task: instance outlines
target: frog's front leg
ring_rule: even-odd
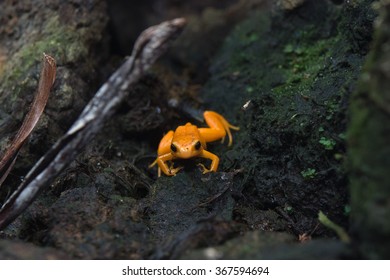
[[[164,172],[167,176],[172,176],[176,175],[177,172],[183,168],[181,167],[173,168],[169,168],[167,164],[167,161],[170,161],[174,159],[174,156],[170,153],[169,153],[162,155],[158,156],[155,162],[158,164],[159,168],[159,175],[158,173],[159,177],[161,174],[160,170]],[[153,164],[155,164],[154,162]]]
[[[211,172],[216,172],[219,164],[219,157],[214,154],[209,152],[205,150],[203,150],[201,155],[200,156],[204,158],[209,159],[212,161],[210,167],[210,169],[207,169],[203,164],[199,163],[198,165],[202,167],[203,171],[203,175],[204,174]]]
[[[166,162],[171,160],[175,158],[174,157],[171,152],[171,145],[174,133],[175,132],[171,130],[166,134],[164,136],[161,140],[159,144],[157,153],[158,155],[156,159],[153,163],[149,165],[149,168],[153,167],[154,165],[158,164],[158,177],[162,176],[161,175],[161,170],[168,176],[172,176],[176,174],[181,168],[169,168]]]

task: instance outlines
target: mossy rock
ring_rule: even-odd
[[[1,12],[0,47],[0,130],[1,137],[0,146],[2,154],[16,133],[30,107],[37,88],[43,59],[43,53],[49,54],[56,60],[57,68],[56,80],[51,92],[46,108],[32,134],[26,142],[20,153],[19,161],[17,161],[13,172],[16,176],[25,174],[28,170],[69,127],[81,111],[98,86],[100,75],[98,70],[99,64],[108,56],[108,46],[104,37],[107,24],[106,6],[104,1],[78,1],[78,3],[70,1],[51,1],[50,6],[44,1],[34,1],[26,0],[15,3],[11,1],[3,1],[0,5]]]
[[[389,91],[390,85],[388,77],[390,72],[387,66],[390,61],[389,45],[390,41],[389,27],[390,11],[390,1],[382,1],[378,6],[380,13],[375,31],[373,47],[368,56],[364,68],[364,73],[360,79],[358,88],[351,100],[351,123],[348,132],[350,179],[352,230],[362,258],[381,259],[388,259],[390,255],[389,251],[390,245],[390,207],[389,203],[390,191],[390,180],[388,174],[390,166],[390,106]]]
[[[345,134],[347,123],[348,100],[357,83],[366,52],[357,46],[367,46],[371,38],[371,29],[352,30],[354,21],[372,22],[376,14],[371,8],[371,1],[363,1],[337,6],[327,1],[306,1],[303,5],[291,11],[279,12],[272,14],[260,12],[254,14],[235,28],[212,63],[211,70],[212,75],[202,92],[208,106],[224,114],[231,120],[238,119],[241,130],[235,136],[233,148],[227,152],[218,147],[218,153],[223,154],[222,169],[233,168],[243,172],[234,178],[236,186],[243,187],[242,199],[238,200],[236,211],[245,217],[251,208],[253,216],[272,209],[282,214],[288,226],[284,230],[297,234],[314,231],[314,236],[328,236],[333,234],[323,227],[316,228],[318,211],[322,210],[334,221],[348,228],[348,213],[349,199],[344,161],[346,156]],[[255,222],[250,227],[261,228],[259,221]],[[354,39],[350,33],[364,34]]]

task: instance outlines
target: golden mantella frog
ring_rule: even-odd
[[[230,129],[239,130],[239,128],[230,124],[224,117],[217,113],[212,111],[205,111],[203,115],[205,121],[209,127],[203,128],[199,128],[195,125],[188,123],[182,126],[178,126],[175,131],[171,130],[163,137],[159,144],[156,160],[149,166],[152,167],[157,164],[158,166],[158,176],[161,176],[161,170],[168,176],[174,176],[182,167],[173,168],[173,163],[169,168],[166,162],[178,159],[187,159],[197,157],[207,158],[211,160],[211,165],[209,170],[203,164],[199,164],[203,169],[203,174],[210,172],[216,172],[219,164],[219,157],[212,153],[206,150],[206,143],[221,139],[223,141],[227,133],[228,134],[229,140],[228,145],[232,145],[232,137]]]

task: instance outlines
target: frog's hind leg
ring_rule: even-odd
[[[204,118],[207,124],[211,128],[199,128],[199,131],[203,138],[206,142],[210,142],[215,141],[221,139],[223,140],[227,133],[228,134],[229,140],[228,146],[232,146],[232,135],[230,129],[239,130],[239,127],[231,125],[223,116],[213,111],[204,111]]]

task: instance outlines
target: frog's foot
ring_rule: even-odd
[[[230,124],[227,120],[222,117],[222,120],[221,120],[225,130],[228,136],[229,141],[228,142],[228,146],[231,146],[233,142],[232,134],[231,133],[231,129],[234,130],[238,131],[240,128],[238,126],[234,126]],[[222,143],[224,143],[225,137],[222,138]]]
[[[179,170],[180,172],[180,170],[184,168],[181,166],[182,167],[173,168],[173,163],[169,169],[169,176],[175,176]]]
[[[206,174],[207,173],[212,172],[215,170],[209,169],[208,169],[201,163],[196,164],[202,168],[202,174]]]
[[[221,115],[213,111],[205,111],[203,115],[206,122],[209,128],[200,128],[198,129],[201,135],[206,142],[210,142],[215,141],[221,139],[221,142],[223,142],[226,135],[227,134],[229,140],[228,142],[228,146],[231,146],[233,141],[232,137],[231,130],[239,130],[239,127],[231,124]]]

